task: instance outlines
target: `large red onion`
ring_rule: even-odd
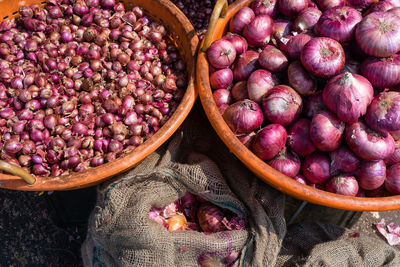
[[[400,140],[396,140],[395,143],[395,150],[392,155],[389,156],[389,157],[384,160],[385,164],[389,166],[398,163],[400,163]]]
[[[369,127],[377,131],[386,132],[396,131],[400,130],[400,93],[393,91],[386,91],[381,93],[373,99],[371,103],[368,107],[366,115],[365,120]]]
[[[237,55],[244,53],[246,51],[247,51],[248,46],[247,42],[245,38],[237,34],[228,32],[223,38],[224,39],[230,41],[234,47],[236,51]]]
[[[313,37],[309,34],[305,33],[301,33],[297,35],[296,35],[288,40],[286,44],[281,43],[281,50],[287,54],[291,59],[295,60],[300,59],[301,52],[303,48],[312,38]]]
[[[384,159],[388,157],[394,152],[395,148],[394,140],[391,135],[386,133],[382,134],[374,131],[366,126],[366,124],[360,121],[354,123],[348,124],[345,131],[345,138],[346,142],[350,148],[355,154],[364,159],[369,160],[379,160]]]
[[[322,13],[319,9],[311,7],[309,7],[300,12],[295,21],[294,22],[294,29],[300,32],[311,30],[312,30],[319,20]]]
[[[360,75],[347,72],[346,73],[338,75],[333,78],[328,82],[323,91],[323,100],[326,106],[337,115],[340,120],[347,122],[356,122],[360,116],[366,114],[368,105],[369,105],[373,98],[373,87],[367,79]]]
[[[354,37],[355,32],[357,24],[362,20],[362,16],[360,12],[353,8],[346,6],[339,6],[326,10],[322,15],[315,27],[315,32],[321,36],[329,37],[339,42],[346,42],[351,41]]]
[[[310,126],[310,137],[313,142],[318,149],[322,151],[333,151],[339,147],[342,141],[343,134],[345,129],[345,123],[339,120],[332,112],[326,111],[322,111],[313,116]]]
[[[330,170],[332,175],[336,175],[341,172],[348,173],[353,173],[359,167],[360,163],[360,159],[350,150],[345,146],[342,146],[337,149],[331,152],[330,155],[331,163]]]
[[[225,121],[234,133],[249,133],[255,130],[260,127],[264,119],[262,111],[258,105],[254,102],[250,100],[243,100],[235,103],[229,106],[225,111],[223,115]]]
[[[395,194],[400,194],[400,164],[396,164],[391,166],[387,169],[387,174],[385,183],[385,187],[390,193]]]
[[[359,190],[359,186],[357,181],[355,177],[350,175],[342,174],[332,178],[332,179],[327,182],[326,186],[326,190],[330,192],[342,195],[351,196],[356,196]]]
[[[304,118],[298,120],[292,124],[288,131],[288,138],[287,142],[290,149],[300,156],[303,157],[308,155],[314,152],[316,148],[310,138],[310,120]]]
[[[231,92],[233,99],[236,101],[244,100],[249,98],[247,87],[247,81],[239,81],[232,87]]]
[[[260,14],[271,16],[269,17],[275,18],[277,14],[277,0],[256,0],[252,3],[251,7],[256,15],[262,15]]]
[[[281,125],[277,124],[270,124],[259,131],[253,141],[252,150],[257,156],[263,160],[268,160],[274,158],[285,146],[287,135],[285,128]]]
[[[329,159],[327,155],[320,152],[314,152],[313,154],[306,156],[303,162],[302,167],[302,171],[309,181],[316,184],[320,184],[323,183],[329,179],[330,175],[330,163]]]
[[[255,46],[262,46],[268,43],[270,40],[272,29],[273,21],[271,17],[267,15],[257,15],[251,22],[245,26],[243,31],[243,35],[247,40],[250,45]]]
[[[400,55],[396,54],[392,56],[385,58],[381,58],[369,57],[361,63],[361,74],[365,77],[371,82],[373,86],[380,88],[388,88],[396,86],[400,83]]]
[[[255,15],[252,9],[248,7],[243,7],[233,16],[230,22],[229,27],[229,31],[235,33],[241,34],[245,26],[251,22],[254,19]]]
[[[272,75],[269,71],[263,69],[259,69],[259,70],[254,71],[250,76],[247,82],[247,87],[249,99],[259,104],[261,104],[263,96],[273,88],[275,84],[274,83]]]
[[[282,71],[286,69],[289,63],[288,58],[278,49],[273,46],[267,45],[269,46],[264,47],[263,51],[261,52],[258,60],[261,66],[270,71],[277,72]]]
[[[358,179],[360,187],[366,190],[371,190],[376,189],[383,185],[385,181],[386,177],[386,166],[383,160],[378,160],[380,161],[363,161],[357,171],[356,175]]]
[[[282,125],[287,125],[293,122],[300,114],[302,110],[302,99],[298,93],[290,87],[285,85],[278,85],[270,90],[263,96],[262,101],[262,107],[264,114],[267,119],[273,123],[278,123]]]
[[[240,55],[239,57],[235,63],[232,70],[233,70],[234,79],[235,81],[239,81],[248,79],[251,73],[258,68],[258,63],[259,53],[255,51],[249,50]]]
[[[218,68],[224,68],[228,67],[235,61],[236,55],[236,51],[234,47],[230,41],[222,39],[219,39],[211,44],[207,51],[207,56],[210,63],[213,67]]]
[[[286,149],[284,148],[276,157],[269,161],[268,162],[269,165],[280,172],[290,177],[295,177],[298,173],[299,172],[301,163],[299,158],[296,154],[292,153]]]
[[[311,40],[305,45],[301,51],[301,61],[306,70],[315,75],[326,78],[333,76],[340,72],[343,67],[345,62],[345,58],[344,51],[341,45],[336,41],[330,38],[324,37],[316,37]]]
[[[279,0],[279,11],[284,15],[289,17],[293,17],[295,16],[304,9],[308,7],[308,1],[304,0]]]
[[[225,68],[223,69],[219,69],[210,74],[210,83],[212,88],[215,89],[224,89],[228,88],[231,84],[233,80],[233,74],[231,69],[229,68]]]
[[[340,6],[344,6],[346,2],[345,0],[317,0],[317,3],[321,10],[323,11],[328,10],[335,7]]]
[[[311,75],[307,72],[305,70],[302,65],[300,61],[294,61],[289,65],[288,70],[288,78],[289,82],[296,91],[300,94],[304,96],[306,96],[314,94],[317,90],[318,89],[317,85],[317,81],[314,76]]]
[[[357,42],[363,51],[371,56],[380,57],[387,57],[397,53],[400,49],[400,21],[398,17],[392,13],[386,12],[374,12],[363,18],[356,30],[356,38]]]

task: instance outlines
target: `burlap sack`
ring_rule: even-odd
[[[284,198],[282,194],[264,184],[244,167],[218,140],[209,128],[205,128],[194,122],[185,125],[184,130],[176,133],[167,147],[159,149],[133,170],[118,177],[114,182],[106,184],[99,188],[97,204],[89,220],[88,236],[82,247],[82,254],[85,266],[198,266],[197,259],[203,253],[210,253],[218,257],[224,257],[233,251],[239,252],[239,258],[235,265],[246,266],[274,266],[286,228],[283,213]],[[247,217],[249,224],[246,230],[225,231],[211,234],[189,231],[169,232],[156,222],[148,219],[150,206],[162,207],[176,200],[188,190],[199,195],[219,206]],[[215,161],[204,155],[193,150],[209,154]]]

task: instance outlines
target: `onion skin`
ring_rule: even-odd
[[[373,99],[371,103],[368,107],[366,115],[365,120],[369,127],[370,127],[376,131],[385,132],[397,131],[400,130],[400,93],[393,91],[389,91],[381,93]]]
[[[232,88],[231,93],[234,100],[237,101],[238,101],[250,98],[249,97],[247,87],[247,81],[238,81]]]
[[[255,130],[260,127],[264,119],[262,111],[258,105],[254,102],[250,100],[242,100],[244,101],[239,101],[233,104],[226,109],[223,115],[225,121],[234,133],[249,133]]]
[[[345,131],[345,138],[346,142],[349,147],[355,154],[361,158],[372,161],[384,159],[390,156],[394,152],[395,148],[395,144],[393,139],[391,135],[389,134],[378,133],[367,127],[367,125],[361,121],[359,121],[354,123],[348,124]]]
[[[372,5],[372,4],[377,1],[374,0],[346,0],[348,5],[351,6],[356,9],[365,9]]]
[[[318,35],[331,38],[339,42],[348,42],[354,39],[355,32],[357,24],[362,20],[362,16],[360,12],[355,9],[351,7],[345,6],[339,6],[332,8],[325,11],[316,25],[314,30]]]
[[[336,113],[339,119],[345,122],[356,122],[360,116],[366,114],[368,105],[369,105],[373,98],[373,88],[371,84],[367,79],[360,75],[347,72],[346,73],[338,75],[333,78],[328,82],[323,91],[323,100],[325,104],[332,112]]]
[[[285,85],[278,85],[273,88],[267,93],[266,93],[262,99],[262,107],[264,114],[267,119],[273,123],[278,123],[283,125],[287,125],[293,122],[300,114],[302,110],[302,99],[298,93],[290,87]]]
[[[310,137],[310,120],[304,118],[298,120],[292,124],[288,131],[288,138],[287,142],[290,149],[294,152],[301,157],[306,156],[314,152],[316,148]]]
[[[253,141],[252,150],[257,156],[263,160],[268,160],[274,158],[285,146],[287,136],[287,132],[283,126],[279,124],[270,124],[259,131]]]
[[[338,74],[343,67],[345,62],[345,58],[344,51],[341,45],[336,41],[330,38],[324,37],[316,37],[311,40],[305,45],[301,51],[301,61],[305,69],[314,75],[321,77],[327,78],[332,76]]]
[[[330,175],[330,162],[328,157],[327,155],[320,152],[314,152],[313,154],[306,156],[303,162],[302,167],[302,171],[304,175],[311,182],[316,184],[320,184],[323,183],[329,179]]]
[[[345,129],[345,123],[339,120],[332,112],[326,111],[322,111],[315,115],[312,120],[310,126],[310,137],[314,144],[319,150],[324,151],[333,151],[339,147],[342,141],[343,134]]]
[[[384,159],[385,164],[389,166],[395,164],[400,163],[400,140],[396,140],[395,143],[395,150],[392,155],[391,155],[387,158]]]
[[[288,58],[278,49],[272,46],[268,46],[264,48],[262,52],[261,52],[258,60],[261,66],[266,69],[273,72],[277,72],[285,70],[288,67],[289,63]]]
[[[249,149],[251,149],[255,136],[256,135],[255,132],[252,132],[248,134],[237,134],[236,136],[239,140],[242,143]]]
[[[309,96],[306,102],[304,109],[304,115],[311,119],[313,118],[315,114],[316,114],[323,110],[328,110],[328,109],[324,103],[323,101],[322,92],[320,91],[310,96]]]
[[[385,183],[385,187],[390,193],[395,194],[400,194],[400,164],[396,164],[391,166],[387,169],[387,175]]]
[[[223,38],[225,40],[227,40],[231,42],[236,51],[237,55],[244,53],[248,48],[248,44],[245,38],[237,34],[228,32]]]
[[[270,41],[272,30],[273,21],[271,17],[267,15],[257,15],[251,22],[245,26],[243,31],[243,35],[247,40],[250,45],[255,46],[262,46],[266,44]]]
[[[347,148],[347,146],[342,146],[337,149],[333,151],[330,153],[331,165],[330,167],[331,175],[336,175],[341,172],[346,173],[351,173],[355,172],[358,168],[360,164],[360,158],[357,157],[352,151]]]
[[[298,174],[294,177],[293,178],[293,179],[302,184],[307,185],[311,185],[311,183],[307,180],[306,176],[305,178],[302,174]]]
[[[280,0],[278,1],[279,7],[279,11],[284,15],[289,17],[293,17],[295,16],[304,9],[307,8],[308,4],[308,1],[304,0]]]
[[[296,154],[292,153],[285,149],[283,149],[275,158],[269,161],[268,162],[269,165],[280,172],[290,177],[295,177],[298,173],[300,169],[301,163],[299,158]]]
[[[260,54],[255,51],[249,50],[239,56],[238,60],[235,63],[233,67],[233,71],[234,79],[235,81],[239,81],[248,79],[252,72],[256,70],[259,66],[258,59]]]
[[[177,213],[177,214],[171,217],[167,220],[168,230],[169,231],[171,232],[174,231],[186,230],[187,226],[187,222],[186,218],[183,214]]]
[[[315,93],[318,89],[317,84],[317,80],[304,69],[300,61],[294,61],[289,65],[288,70],[288,76],[289,82],[291,85],[300,95],[305,96],[311,95]]]
[[[359,190],[359,186],[357,181],[355,177],[350,175],[343,174],[334,177],[326,183],[326,190],[330,192],[342,195],[349,196],[356,196]]]
[[[357,171],[356,175],[358,179],[360,187],[364,189],[365,190],[371,190],[376,189],[383,185],[385,181],[386,177],[386,166],[383,160],[378,160],[380,161],[363,161]]]
[[[388,88],[396,86],[400,83],[400,55],[396,54],[392,56],[387,58],[381,58],[369,57],[362,62],[361,67],[361,74],[369,80],[374,87],[383,88]]]
[[[252,3],[251,7],[256,15],[267,15],[273,18],[275,18],[277,14],[277,9],[278,5],[277,4],[277,0],[256,0]]]
[[[280,41],[280,39],[288,35],[289,35],[292,30],[292,24],[290,21],[281,19],[276,19],[278,20],[274,20],[274,23],[272,29],[272,37],[275,44],[278,44],[278,41]]]
[[[269,71],[262,69],[258,69],[251,74],[247,82],[247,87],[249,99],[259,104],[261,104],[264,95],[271,90],[274,86],[275,85],[273,79],[272,75]]]
[[[400,19],[395,15],[388,12],[374,12],[363,18],[356,30],[356,40],[362,50],[369,55],[377,57],[387,57],[397,53],[400,49]]]
[[[301,52],[304,47],[312,38],[313,37],[309,34],[305,33],[301,33],[297,35],[288,40],[288,41],[285,46],[281,46],[281,50],[287,54],[292,60],[296,60],[300,59],[301,53]]]
[[[230,66],[235,60],[236,56],[236,51],[232,44],[232,43],[227,40],[221,39],[219,39],[211,44],[207,51],[207,56],[210,63],[213,67],[218,68],[226,68]]]
[[[212,88],[215,89],[225,89],[229,87],[232,83],[233,79],[233,73],[230,68],[227,68],[223,69],[219,69],[210,74],[210,83]]]
[[[224,104],[229,105],[233,102],[232,101],[231,92],[225,89],[218,89],[213,92],[213,97],[215,102],[218,107]]]
[[[317,0],[317,3],[318,5],[321,9],[323,11],[339,6],[343,6],[345,5],[345,1],[343,0]]]
[[[294,29],[299,32],[303,32],[305,31],[312,30],[317,23],[320,18],[322,14],[322,12],[316,8],[310,7],[309,7],[300,12],[295,21],[294,22]]]
[[[207,203],[205,203],[200,205],[197,212],[197,216],[199,221],[200,228],[205,232],[219,232],[225,230],[225,226],[222,222],[224,216],[222,212],[219,208],[214,205]]]
[[[230,22],[229,27],[229,31],[235,33],[241,34],[245,26],[251,22],[255,17],[254,11],[251,8],[247,7],[243,7],[233,16]]]

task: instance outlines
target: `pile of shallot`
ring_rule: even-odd
[[[0,25],[0,158],[23,168],[34,175],[43,176],[59,176],[74,171],[78,172],[109,162],[134,149],[150,137],[170,118],[183,96],[186,85],[186,68],[177,49],[170,41],[164,26],[150,20],[139,7],[133,7],[129,12],[123,5],[112,0],[49,0],[44,7],[38,4],[19,8],[19,17],[4,20]]]
[[[237,215],[226,209],[221,208],[204,199],[200,196],[191,194],[189,191],[185,195],[176,201],[162,208],[155,207],[151,207],[149,215],[149,219],[156,221],[169,231],[190,230],[212,233],[228,230],[241,230],[245,228],[247,223],[244,217]]]
[[[337,194],[352,196],[384,196],[400,193],[400,0],[389,0],[376,2],[371,0],[319,0],[315,3],[309,0],[255,0],[250,6],[240,9],[230,20],[228,33],[209,47],[207,54],[210,67],[210,81],[215,101],[226,123],[241,142],[272,167],[301,183]]]

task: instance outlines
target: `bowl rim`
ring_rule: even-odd
[[[310,186],[304,185],[289,177],[277,171],[259,158],[244,145],[236,137],[225,122],[222,116],[219,112],[212,95],[209,78],[209,67],[206,53],[201,51],[203,42],[199,45],[196,69],[196,83],[199,93],[200,99],[206,114],[211,124],[218,135],[225,144],[239,159],[244,164],[257,176],[263,181],[282,192],[296,198],[312,203],[339,209],[357,211],[384,211],[400,209],[400,195],[396,196],[382,197],[353,197],[340,195],[314,188]],[[215,30],[212,34],[212,41],[220,39],[231,17],[241,8],[245,6],[249,6],[254,0],[238,0],[232,4],[228,8],[226,16],[218,19]]]
[[[56,177],[40,177],[36,176],[36,183],[32,185],[27,184],[19,177],[7,174],[0,174],[0,188],[25,191],[55,191],[80,189],[98,184],[134,167],[168,140],[180,126],[186,118],[191,110],[197,98],[198,92],[195,85],[195,68],[197,47],[199,42],[198,37],[194,28],[185,15],[171,2],[167,0],[162,0],[152,1],[152,3],[145,3],[149,0],[135,0],[133,5],[140,6],[153,4],[156,2],[164,8],[158,12],[169,12],[171,16],[175,16],[180,23],[182,30],[186,35],[190,49],[185,57],[191,61],[184,63],[192,65],[191,70],[188,74],[188,85],[184,95],[176,110],[168,120],[154,135],[132,151],[110,162],[97,167],[91,167],[87,170],[83,172],[73,172],[72,174]],[[132,1],[120,1],[129,6]],[[151,13],[150,16],[157,18],[157,14]],[[172,34],[178,31],[174,30]]]

